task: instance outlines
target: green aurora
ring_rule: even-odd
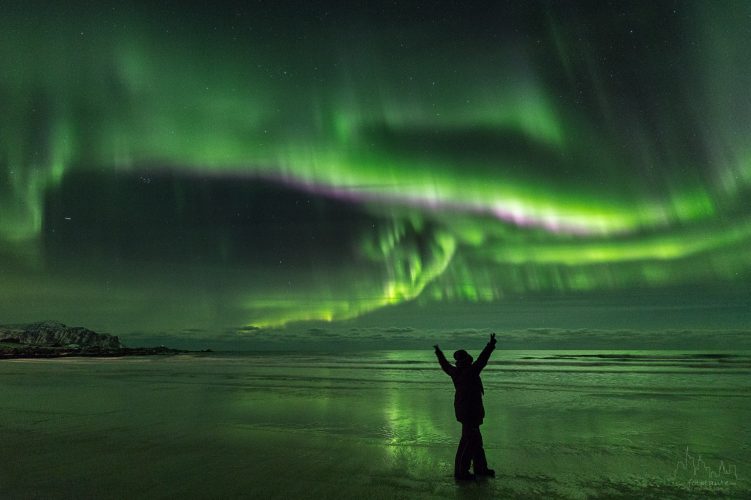
[[[662,2],[580,2],[574,5],[536,2],[458,5],[443,2],[405,7],[269,4],[252,7],[220,2],[211,6],[187,3],[4,3],[0,26],[0,186],[0,314],[13,322],[51,317],[119,332],[179,329],[199,324],[274,327],[305,320],[348,320],[410,304],[429,315],[448,303],[501,305],[528,297],[544,306],[544,297],[592,299],[647,290],[673,305],[677,289],[717,289],[747,299],[751,264],[751,68],[748,64],[751,5],[745,2]]]

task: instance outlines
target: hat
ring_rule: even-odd
[[[460,361],[467,358],[471,358],[471,357],[467,352],[467,351],[462,349],[454,352],[453,357],[455,361]]]

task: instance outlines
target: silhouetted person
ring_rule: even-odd
[[[485,367],[496,344],[495,333],[492,333],[488,343],[474,363],[472,357],[464,350],[457,350],[453,356],[456,362],[456,367],[450,364],[438,345],[434,346],[436,356],[441,367],[452,379],[455,389],[454,405],[456,418],[462,425],[462,434],[456,454],[454,474],[457,480],[465,480],[474,479],[476,475],[494,477],[495,471],[488,468],[480,428],[485,415],[482,399],[484,391],[480,375],[481,370]],[[474,474],[470,473],[470,462],[473,463]]]

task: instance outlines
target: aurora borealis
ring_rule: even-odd
[[[465,305],[537,303],[542,314],[519,323],[520,327],[560,326],[545,315],[547,297],[584,304],[647,293],[652,303],[674,308],[686,290],[707,290],[705,327],[746,325],[751,259],[751,66],[750,5],[746,2],[533,2],[373,4],[355,7],[346,3],[140,2],[73,2],[51,5],[45,2],[3,2],[0,28],[0,313],[12,322],[53,318],[119,332],[177,330],[206,324],[268,329],[302,321],[344,321],[379,313],[390,327],[389,311],[406,306],[426,316]],[[729,299],[742,305],[730,314],[711,312]],[[636,327],[652,326],[635,311]]]

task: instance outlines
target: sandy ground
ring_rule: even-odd
[[[739,356],[729,359],[672,357],[670,353],[641,353],[634,358],[561,356],[555,352],[497,351],[484,374],[487,420],[482,428],[489,462],[498,474],[496,479],[457,485],[453,479],[453,457],[460,428],[453,418],[451,382],[437,367],[429,350],[339,355],[216,355],[105,359],[16,360],[0,362],[0,498],[719,498],[751,498],[751,390],[749,357]]]

